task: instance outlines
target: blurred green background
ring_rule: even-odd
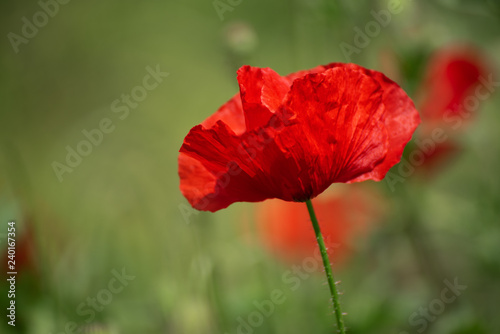
[[[36,14],[46,6],[34,1],[2,1],[0,27],[4,36],[1,51],[0,98],[2,102],[0,140],[0,248],[5,254],[8,220],[16,220],[18,241],[31,230],[32,259],[16,279],[16,328],[7,325],[8,285],[4,279],[0,284],[2,317],[0,330],[4,333],[335,333],[326,280],[321,272],[304,280],[295,292],[281,278],[291,265],[280,262],[256,244],[243,242],[241,220],[252,219],[252,204],[240,203],[214,214],[192,212],[178,189],[177,154],[185,134],[237,92],[236,69],[243,64],[272,68],[282,75],[331,62],[353,62],[391,75],[413,98],[426,60],[433,51],[449,43],[466,42],[477,46],[497,67],[500,50],[500,4],[495,1],[400,1],[401,11],[349,60],[339,48],[342,42],[354,45],[355,31],[374,19],[372,11],[386,10],[392,1],[323,1],[319,0],[247,1],[72,1],[47,7],[53,16]],[[500,297],[500,165],[499,98],[496,94],[482,103],[480,111],[459,139],[463,149],[458,157],[429,182],[407,180],[391,191],[385,181],[376,184],[391,207],[390,213],[347,264],[337,269],[349,333],[497,333],[500,329],[497,304]],[[444,279],[455,280],[468,288],[424,327],[410,322],[411,315],[440,297]],[[74,149],[86,138],[82,131],[98,129],[103,119],[110,119],[111,128],[76,166],[57,176],[53,162],[66,164],[67,147]],[[269,299],[273,289],[285,290],[286,300],[257,326],[245,329],[238,326],[256,309],[254,302]],[[141,91],[148,68],[165,72],[154,89]],[[122,95],[142,96],[125,111]],[[23,26],[38,19],[38,31]],[[92,308],[88,303],[94,298],[103,302]],[[116,280],[124,271],[129,278]]]

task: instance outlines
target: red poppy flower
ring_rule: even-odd
[[[342,263],[353,253],[352,241],[363,237],[374,227],[374,223],[379,219],[382,213],[380,202],[376,193],[365,187],[353,187],[349,186],[342,189],[327,190],[324,195],[312,200],[317,217],[321,223],[322,233],[325,239],[330,257],[335,259],[335,263]],[[259,203],[256,207],[257,212],[256,217],[258,235],[266,247],[279,258],[289,262],[296,262],[312,256],[317,249],[317,241],[307,211],[298,203],[294,203],[275,200]]]
[[[488,67],[483,57],[471,47],[459,46],[453,46],[441,49],[434,53],[429,60],[419,92],[422,97],[421,110],[424,128],[433,128],[446,125],[446,118],[450,119],[454,114],[459,116],[464,113],[466,106],[463,104],[468,96],[474,97],[475,93],[475,88],[481,84],[480,77],[486,78]],[[473,110],[467,110],[467,117],[460,117],[463,119],[469,118],[469,112]]]
[[[424,72],[424,78],[418,91],[421,98],[422,124],[419,141],[429,143],[423,147],[414,147],[424,154],[424,162],[420,169],[425,175],[430,176],[441,166],[460,151],[460,144],[456,143],[451,139],[453,130],[458,130],[461,125],[468,120],[474,111],[467,103],[467,99],[474,102],[476,109],[479,104],[480,100],[487,88],[483,87],[484,91],[480,89],[481,95],[476,94],[478,88],[482,83],[480,78],[487,78],[487,72],[488,66],[484,56],[472,47],[460,46],[450,46],[438,50],[432,55]],[[446,140],[434,140],[433,134],[436,129],[443,133],[441,137]]]
[[[287,201],[304,201],[315,197],[333,183],[338,182],[350,183],[370,179],[378,181],[383,179],[388,170],[399,161],[404,148],[420,121],[419,115],[410,99],[400,87],[381,73],[352,64],[334,63],[282,77],[270,69],[244,66],[237,71],[240,93],[236,95],[203,123],[192,128],[184,140],[179,157],[180,190],[195,209],[216,211],[238,201],[256,202],[271,198],[277,198]]]

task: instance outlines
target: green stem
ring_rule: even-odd
[[[338,328],[339,333],[345,334],[345,328],[343,318],[343,314],[340,305],[339,300],[339,296],[336,285],[334,279],[332,270],[323,237],[321,233],[320,229],[311,200],[306,200],[306,203],[313,226],[318,244],[319,246],[329,286],[331,295]]]

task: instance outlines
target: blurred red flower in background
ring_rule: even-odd
[[[433,172],[435,168],[451,158],[456,152],[460,151],[460,145],[451,139],[452,132],[460,129],[463,125],[478,109],[481,101],[491,94],[490,87],[485,87],[492,74],[488,72],[490,67],[485,58],[479,51],[469,46],[450,46],[436,51],[430,58],[424,72],[423,79],[417,93],[419,97],[422,122],[418,139],[422,141],[428,141],[432,139],[432,145],[423,148],[419,147],[424,155],[424,163],[421,170],[426,173]],[[442,134],[438,140],[434,137],[437,130]]]
[[[347,187],[338,187],[328,189],[322,196],[312,200],[322,231],[331,261],[335,259],[336,264],[344,262],[354,250],[353,243],[365,237],[376,226],[376,222],[380,219],[384,212],[383,203],[375,191],[369,187],[352,185]],[[308,214],[301,204],[274,200],[256,204],[257,233],[263,244],[280,259],[289,262],[296,262],[312,256],[317,249],[317,244],[313,228]]]
[[[424,123],[421,127],[425,128],[431,125],[437,125],[445,123],[447,117],[458,115],[473,111],[468,109],[473,109],[465,105],[466,98],[477,94],[476,88],[481,85],[481,81],[487,78],[487,66],[484,58],[478,51],[471,47],[461,46],[453,46],[437,50],[429,59],[419,91],[421,95],[420,112]]]
[[[353,64],[334,63],[282,77],[269,68],[259,68],[244,66],[237,71],[240,93],[236,95],[203,123],[192,128],[184,140],[179,157],[180,190],[195,209],[216,211],[238,201],[256,202],[276,197],[286,201],[304,201],[315,197],[335,182],[347,183],[368,180],[382,180],[390,168],[400,160],[404,148],[420,121],[419,116],[407,94],[395,83],[379,72],[369,70]]]

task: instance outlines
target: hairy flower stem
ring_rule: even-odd
[[[306,203],[313,226],[318,244],[319,246],[329,286],[337,324],[338,332],[342,334],[345,334],[345,328],[343,318],[343,314],[340,306],[337,288],[334,279],[332,270],[323,237],[321,233],[317,218],[312,204],[311,200],[306,200]]]

